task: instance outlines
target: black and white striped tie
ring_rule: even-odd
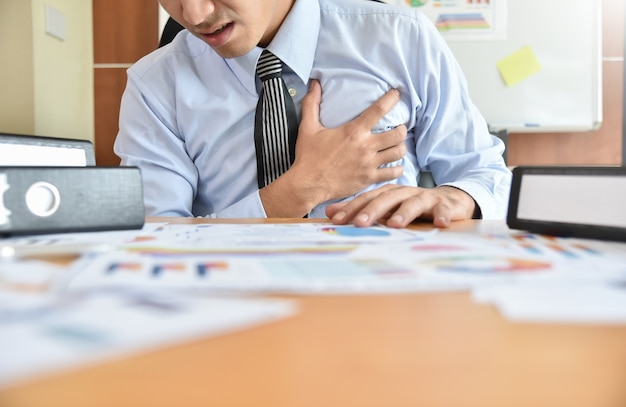
[[[255,125],[255,141],[257,161],[258,183],[260,189],[272,182],[286,171],[293,162],[295,155],[295,144],[298,128],[298,120],[294,104],[282,78],[282,61],[269,51],[264,50],[261,55],[257,64],[256,71],[263,85],[256,110]]]

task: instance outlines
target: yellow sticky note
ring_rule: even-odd
[[[514,53],[500,60],[496,64],[500,74],[507,86],[512,86],[527,78],[541,70],[541,66],[535,54],[530,46],[525,46]]]

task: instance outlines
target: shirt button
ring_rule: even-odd
[[[295,97],[297,93],[296,89],[294,88],[289,88],[288,91],[291,97]]]

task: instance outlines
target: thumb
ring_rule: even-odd
[[[320,119],[321,88],[319,81],[311,78],[309,85],[309,89],[302,101],[302,112],[301,125],[308,127],[316,128],[321,126]]]

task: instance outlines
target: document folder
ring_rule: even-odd
[[[11,235],[132,229],[137,229],[143,226],[145,217],[140,169],[132,167],[20,167],[0,167],[0,235],[6,236]]]

